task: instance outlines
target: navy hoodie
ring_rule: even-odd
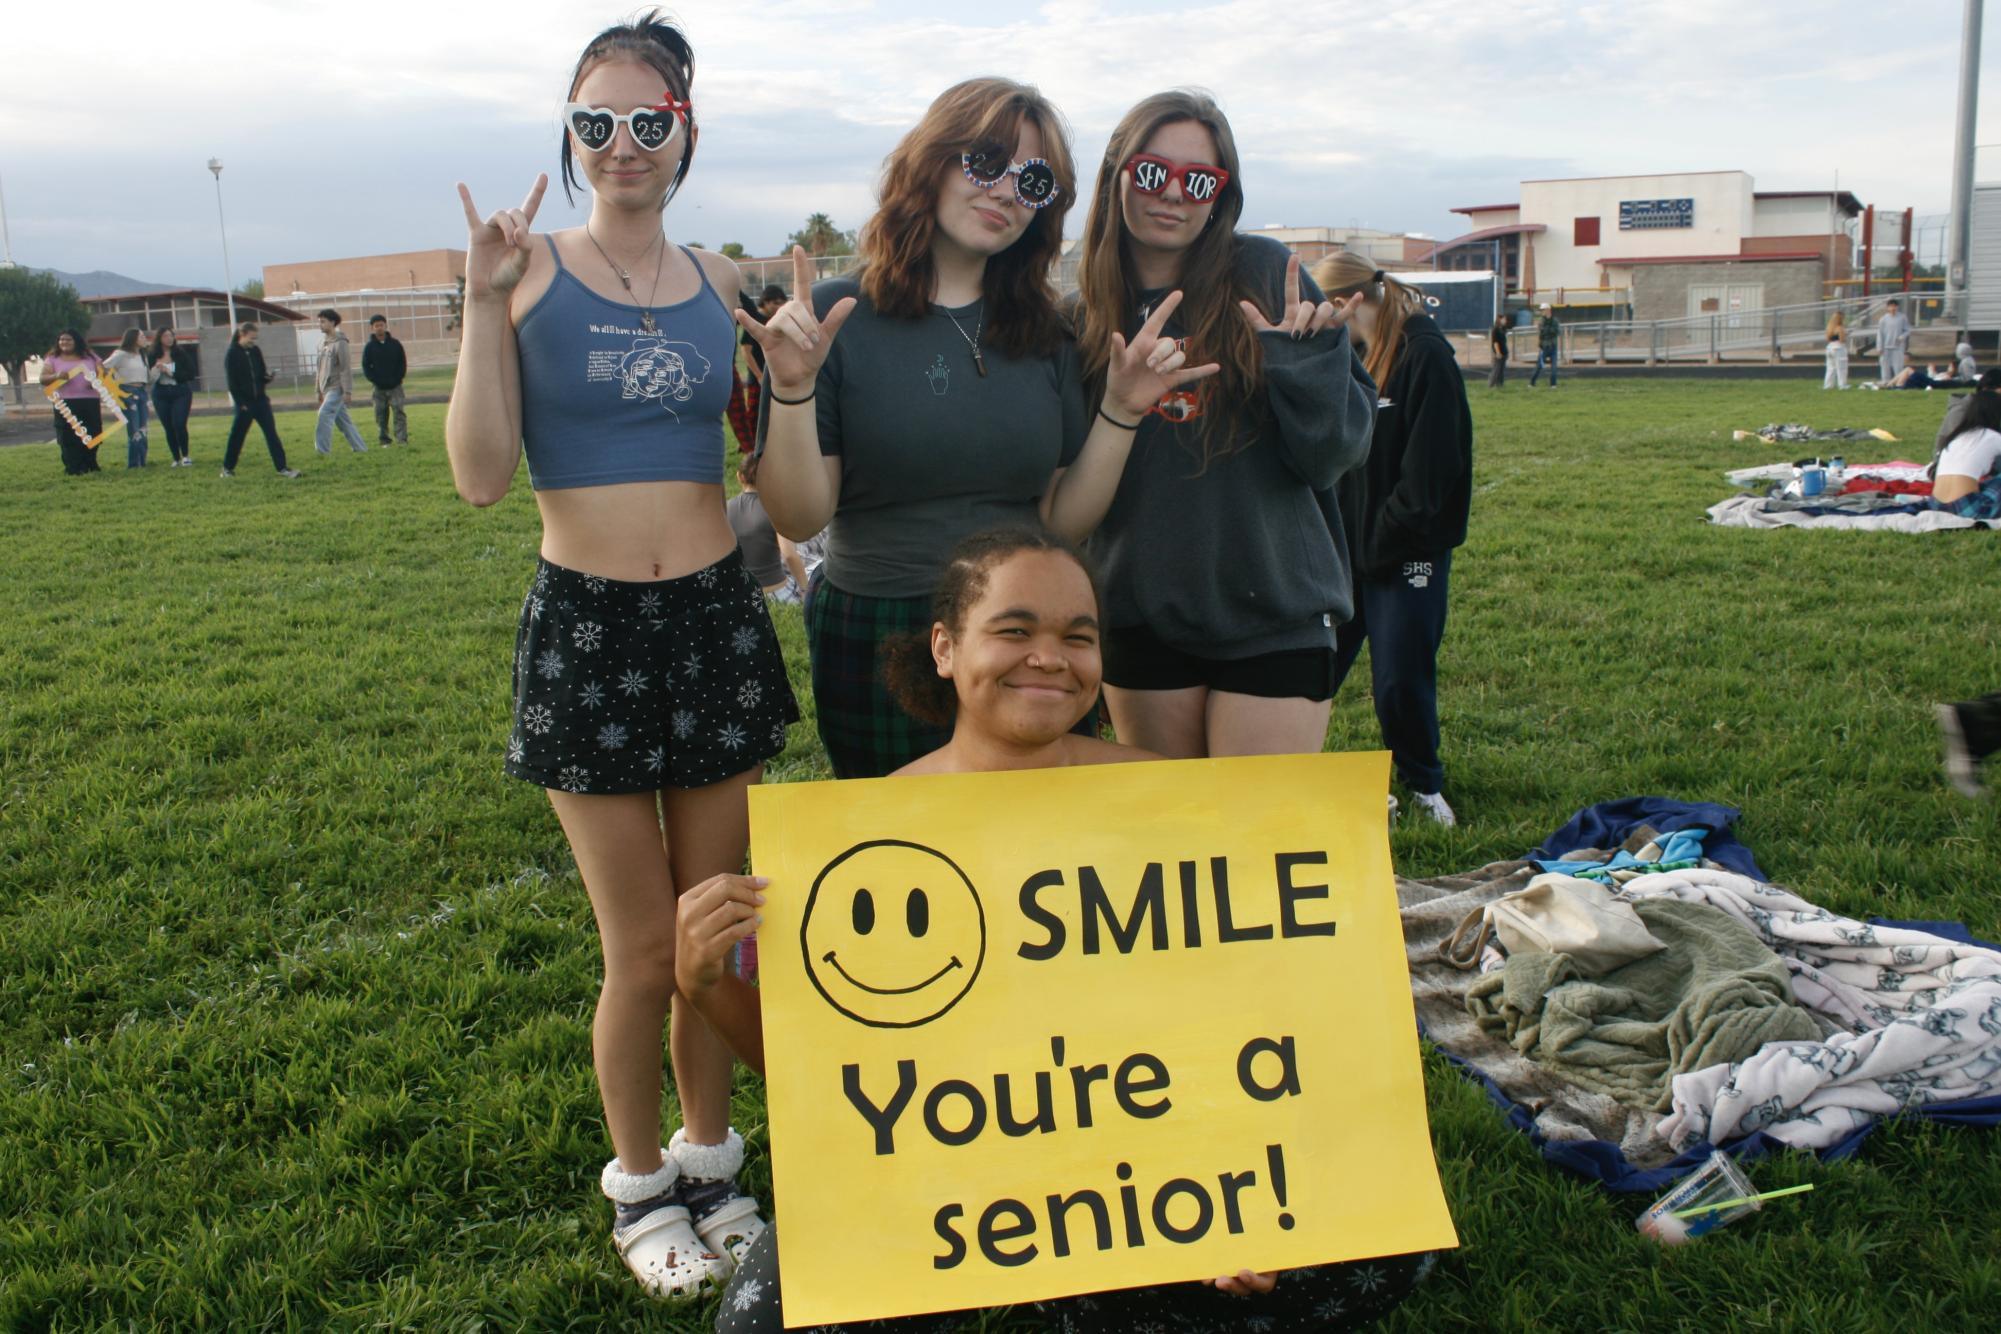
[[[1404,562],[1440,555],[1465,542],[1472,482],[1472,424],[1462,374],[1451,345],[1430,317],[1419,313],[1405,321],[1400,350],[1378,400],[1371,448],[1363,464],[1343,478],[1339,487],[1339,505],[1356,576],[1380,579],[1395,577]]]

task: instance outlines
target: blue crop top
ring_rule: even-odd
[[[736,325],[693,254],[702,289],[685,301],[653,309],[657,332],[644,331],[641,308],[610,300],[592,291],[565,268],[551,236],[548,243],[557,268],[552,284],[518,324],[523,440],[531,484],[537,491],[660,480],[721,484],[724,448],[722,422],[732,391]]]

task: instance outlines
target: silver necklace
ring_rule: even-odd
[[[659,238],[658,256],[653,284],[649,291],[649,297],[642,307],[642,327],[646,333],[655,333],[657,329],[651,308],[655,297],[664,261],[664,251],[665,239],[663,230]],[[614,262],[586,225],[586,234],[607,264],[613,271],[635,304],[640,304],[632,287],[629,271]]]
[[[940,308],[969,347],[978,375],[984,379],[987,374],[979,344],[983,329],[983,301],[982,311],[973,334],[969,336],[950,311],[941,306]]]

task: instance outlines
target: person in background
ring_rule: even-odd
[[[95,354],[90,353],[80,331],[68,328],[59,333],[54,346],[44,357],[39,382],[47,387],[65,376],[70,376],[56,392],[60,402],[53,406],[54,427],[65,474],[76,475],[100,471],[95,449],[88,443],[102,431],[101,401],[89,376],[104,364]]]
[[[1831,330],[1827,334],[1824,354],[1826,367],[1822,388],[1843,390],[1847,389],[1848,359],[1848,350],[1843,333]]]
[[[172,467],[184,467],[192,464],[187,426],[193,395],[194,363],[184,354],[176,356],[176,334],[170,327],[156,331],[148,352],[148,379],[151,389],[153,406],[170,451]]]
[[[1422,294],[1354,253],[1337,253],[1320,262],[1313,277],[1331,299],[1363,297],[1353,319],[1356,336],[1365,345],[1364,368],[1381,388],[1370,453],[1362,466],[1341,479],[1339,494],[1354,576],[1354,615],[1336,630],[1336,687],[1345,679],[1366,640],[1371,648],[1374,705],[1383,739],[1419,810],[1440,825],[1453,826],[1457,818],[1443,795],[1437,710],[1437,657],[1446,621],[1448,580],[1454,549],[1465,541],[1472,488],[1472,423],[1461,372],[1448,341],[1424,309]]]
[[[1509,351],[1509,332],[1512,326],[1505,314],[1497,315],[1489,332],[1491,363],[1487,386],[1491,389],[1503,388]]]
[[[1936,436],[1934,455],[1926,471],[1927,480],[1935,478],[1939,461],[1947,445],[1960,431],[1977,395],[2001,395],[2001,366],[1982,373],[1974,383],[1975,394],[1956,395],[1951,398]]]
[[[366,452],[366,446],[346,404],[354,393],[349,339],[340,329],[341,317],[337,310],[327,308],[318,313],[318,323],[323,336],[317,367],[316,386],[319,396],[319,409],[315,426],[315,448],[322,456],[330,454],[333,431],[338,428],[348,441],[354,453]]]
[[[1824,332],[1827,338],[1841,338],[1845,343],[1847,332],[1845,314],[1837,309],[1831,313],[1827,321]]]
[[[1976,381],[1980,374],[1968,332],[1961,329],[1957,335],[1955,351],[1955,373],[1957,378],[1966,381]]]
[[[2001,749],[2001,692],[1992,692],[1974,699],[1952,704],[1939,704],[1934,707],[1943,738],[1947,776],[1954,789],[1971,800],[1987,795],[1979,779],[1983,762]]]
[[[803,603],[808,575],[797,545],[776,531],[755,486],[761,458],[751,453],[740,458],[736,470],[741,492],[726,502],[726,513],[750,573],[771,600],[794,605]]]
[[[379,443],[385,446],[392,444],[390,432],[392,412],[394,424],[394,443],[408,446],[408,433],[403,383],[407,373],[407,358],[402,344],[390,333],[385,315],[377,314],[370,319],[370,337],[363,351],[363,375],[372,385],[372,401]]]
[[[1879,383],[1887,385],[1892,383],[1905,366],[1906,351],[1910,334],[1910,323],[1902,313],[1900,301],[1892,299],[1888,303],[1876,329],[1877,350],[1879,363]]]
[[[1077,733],[1076,725],[1090,714],[1102,680],[1101,607],[1091,572],[1076,548],[1044,530],[1007,528],[974,534],[950,553],[934,593],[932,623],[884,642],[883,661],[890,688],[906,710],[928,719],[948,738],[940,748],[900,768],[895,776],[1103,766],[1160,759],[1150,752]],[[1039,1302],[1014,1312],[1030,1326],[1075,1334],[1133,1334],[1134,1330],[1193,1334],[1323,1334],[1366,1327],[1406,1300],[1434,1264],[1430,1255],[1414,1254],[1259,1273],[1243,1269],[1205,1281],[1151,1285]],[[750,1068],[764,1069],[759,990],[730,969],[732,955],[757,929],[765,894],[797,891],[753,876],[722,874],[688,892],[677,915],[676,974],[680,990]],[[778,1334],[784,1325],[782,1250],[774,1228],[755,1241],[724,1295],[715,1326],[719,1334]],[[850,1331],[940,1331],[974,1327],[961,1313],[859,1322],[838,1327]]]
[[[740,343],[749,374],[744,374],[733,364],[733,384],[728,416],[742,454],[755,450],[755,437],[762,399],[761,382],[765,363],[762,349],[746,328],[741,334]],[[747,316],[764,324],[787,300],[782,288],[768,283],[755,303],[746,292],[737,292],[738,304]]]
[[[289,467],[277,430],[266,387],[274,377],[266,368],[261,351],[256,346],[259,330],[254,320],[238,325],[237,334],[224,359],[225,380],[236,411],[227,440],[221,478],[232,478],[252,421],[260,426],[275,469],[281,478],[292,479],[301,475]]]
[[[119,348],[106,359],[106,367],[116,376],[120,386],[128,445],[128,469],[147,467],[148,438],[147,431],[148,383],[148,366],[139,350],[141,330],[131,327],[122,337]]]
[[[1551,388],[1556,388],[1558,381],[1558,365],[1561,326],[1549,303],[1545,302],[1539,306],[1539,318],[1537,323],[1538,353],[1536,365],[1531,376],[1531,385],[1536,384],[1545,364],[1549,367]]]
[[[1932,500],[1942,507],[1951,507],[1977,492],[1994,477],[2001,460],[2001,396],[1989,391],[1973,393],[1953,435],[1946,441],[1932,465],[1933,481]],[[1992,517],[1982,514],[1968,517]]]

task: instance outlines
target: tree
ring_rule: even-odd
[[[265,287],[261,278],[248,279],[237,287],[236,294],[251,299],[262,300],[265,295]]]
[[[856,235],[853,231],[842,232],[825,213],[816,212],[810,215],[803,228],[789,236],[786,243],[786,250],[797,244],[815,257],[852,255],[855,249]]]
[[[0,270],[0,361],[14,387],[16,406],[25,404],[23,380],[26,360],[42,356],[54,343],[61,329],[72,328],[87,332],[92,316],[75,289],[49,274],[19,267]]]
[[[720,249],[720,253],[725,257],[735,260],[744,258],[747,252],[744,246],[739,242],[731,241],[723,244]]]

